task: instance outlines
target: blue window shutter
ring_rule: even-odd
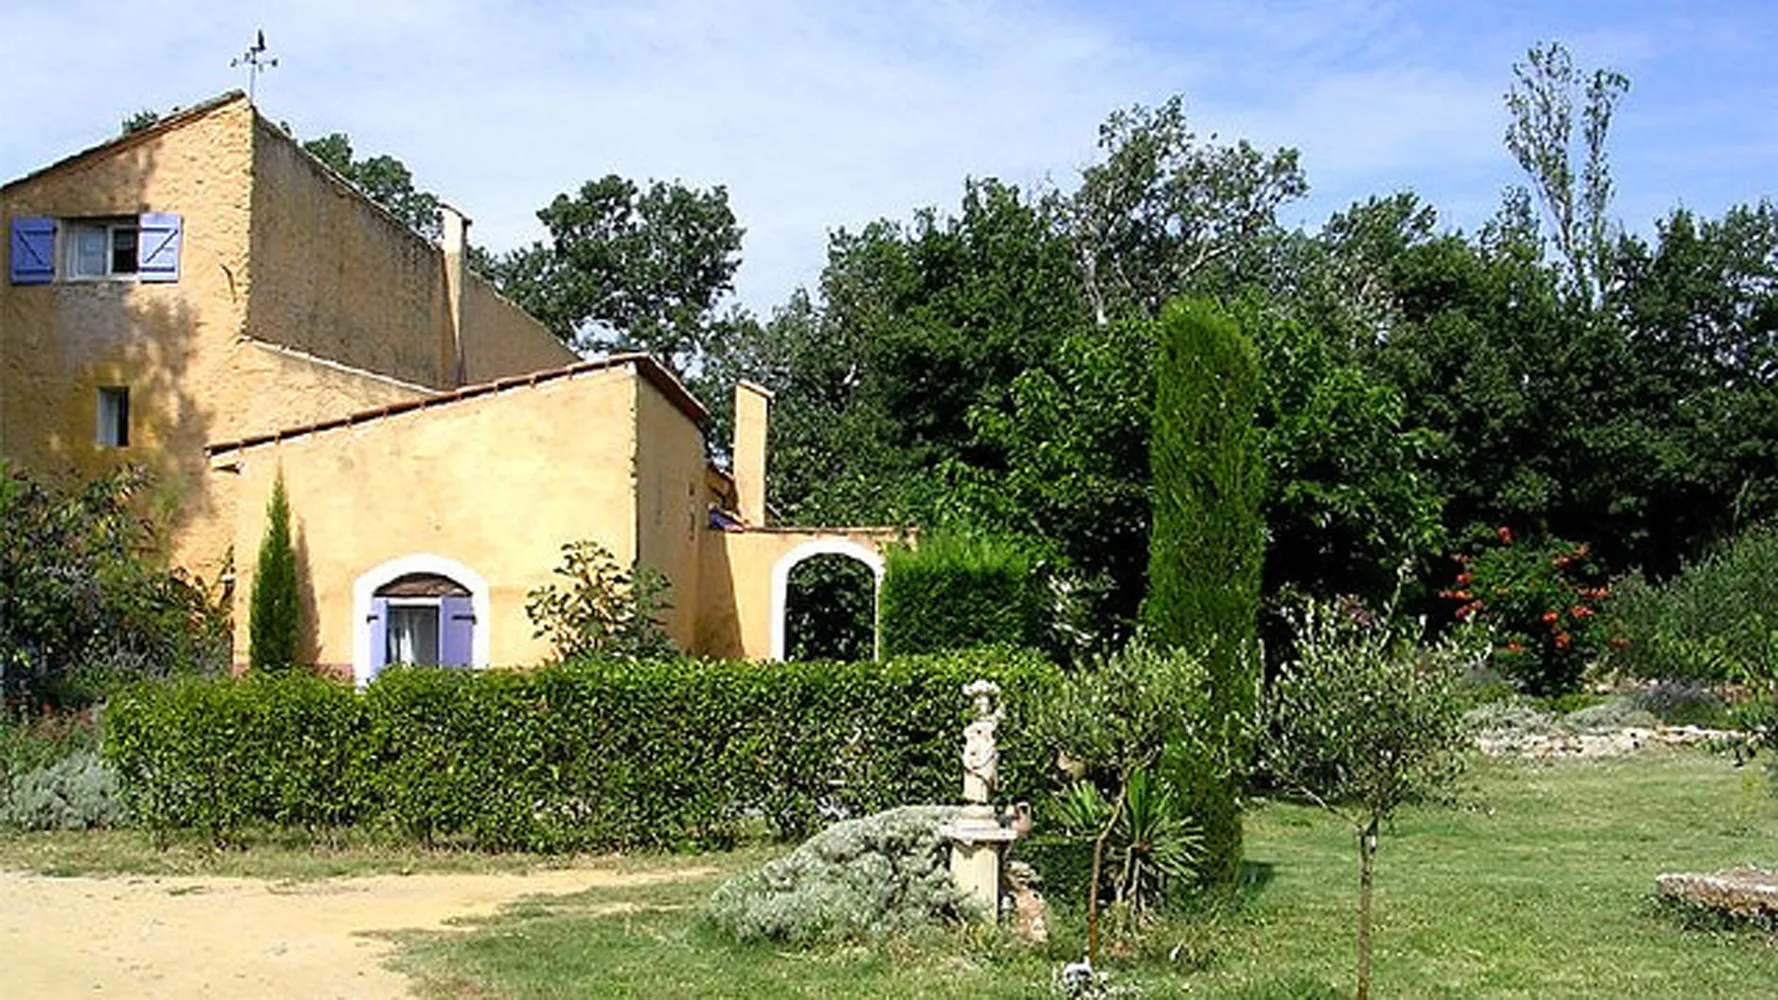
[[[149,213],[140,216],[138,227],[138,279],[145,282],[175,282],[179,279],[182,236],[182,216],[171,213]]]
[[[372,600],[372,608],[367,623],[369,633],[370,655],[370,669],[369,676],[373,678],[387,665],[387,644],[388,600],[383,598],[377,598]]]
[[[10,282],[17,285],[51,283],[55,276],[55,220],[51,218],[20,217],[12,219],[10,249]]]
[[[440,626],[439,663],[444,666],[470,666],[473,662],[473,644],[475,621],[471,597],[445,596],[440,599]]]

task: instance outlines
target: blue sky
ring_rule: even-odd
[[[1110,109],[1183,94],[1197,131],[1300,149],[1313,194],[1285,212],[1287,221],[1312,227],[1354,199],[1410,188],[1439,208],[1447,225],[1473,229],[1520,177],[1500,141],[1512,64],[1537,40],[1563,39],[1581,67],[1613,66],[1633,79],[1613,130],[1618,217],[1637,231],[1677,204],[1709,215],[1778,190],[1777,4],[1556,1],[1001,3],[992,0],[541,2],[537,0],[164,0],[158,3],[0,0],[12,94],[0,106],[0,178],[10,179],[109,136],[130,111],[189,105],[246,82],[229,64],[262,25],[280,65],[260,78],[260,108],[306,137],[344,130],[362,154],[388,152],[406,161],[421,184],[469,213],[477,241],[501,250],[542,235],[532,213],[556,194],[607,173],[725,185],[747,234],[739,297],[762,313],[819,275],[829,230],[956,204],[966,175],[1068,188],[1093,155],[1097,127]]]

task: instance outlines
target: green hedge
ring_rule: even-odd
[[[776,836],[795,838],[837,815],[862,815],[901,804],[956,801],[960,794],[960,733],[967,707],[959,688],[976,677],[995,678],[1008,693],[1001,752],[1002,798],[1033,797],[1048,779],[1050,756],[1038,746],[1027,719],[1059,681],[1057,668],[1028,652],[984,651],[881,663],[582,662],[528,671],[391,670],[360,694],[345,684],[302,677],[181,681],[133,688],[113,699],[106,715],[106,753],[118,769],[133,814],[154,830],[190,829],[224,840],[246,825],[265,824],[321,829],[355,825],[397,831],[424,841],[549,851],[642,846],[719,845],[764,822]]]
[[[1045,592],[1033,558],[1015,541],[987,536],[936,533],[921,540],[917,548],[894,548],[888,553],[880,600],[881,637],[883,654],[890,657],[958,650],[997,644],[1040,648],[1044,645]]]

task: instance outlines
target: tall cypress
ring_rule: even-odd
[[[267,528],[260,545],[251,589],[249,612],[249,667],[255,672],[288,670],[296,661],[300,629],[300,596],[295,552],[291,541],[290,514],[281,469],[276,477],[267,510]]]
[[[1150,446],[1152,510],[1148,588],[1142,614],[1145,631],[1157,645],[1186,648],[1205,657],[1211,680],[1210,709],[1224,730],[1225,762],[1172,760],[1173,773],[1186,792],[1205,834],[1206,879],[1231,885],[1240,868],[1242,832],[1238,801],[1245,779],[1244,723],[1254,712],[1258,664],[1256,632],[1264,545],[1264,521],[1261,509],[1264,470],[1254,418],[1261,383],[1256,350],[1235,320],[1209,300],[1185,299],[1172,301],[1162,312],[1156,356],[1156,394]]]

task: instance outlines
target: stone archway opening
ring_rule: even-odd
[[[804,542],[778,560],[772,571],[771,655],[774,660],[814,658],[876,659],[880,653],[876,614],[884,570],[884,558],[873,549],[844,538],[824,538]]]
[[[876,576],[869,565],[847,554],[827,553],[809,557],[790,569],[785,613],[786,660],[815,660],[864,661],[876,658]]]

